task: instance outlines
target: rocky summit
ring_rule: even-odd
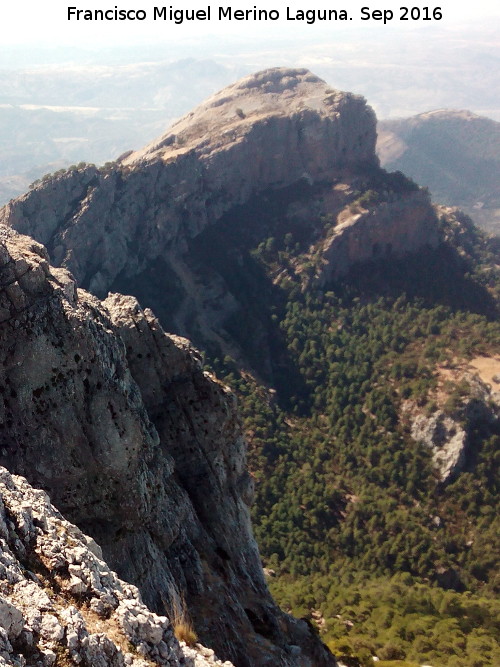
[[[398,256],[438,244],[437,217],[426,193],[404,178],[392,177],[379,168],[375,150],[377,119],[362,97],[335,90],[307,70],[275,68],[246,77],[218,93],[183,118],[152,144],[100,170],[93,166],[75,168],[48,178],[0,210],[0,222],[32,237],[45,245],[53,265],[67,268],[81,286],[103,299],[109,290],[136,295],[142,304],[152,308],[164,326],[206,347],[208,341],[224,348],[223,352],[239,357],[238,344],[220,332],[241,306],[220,268],[213,265],[219,249],[231,242],[236,256],[236,246],[248,245],[250,236],[269,237],[291,231],[301,240],[301,256],[314,264],[314,280],[320,285],[345,274],[357,263]],[[277,210],[281,221],[277,226],[271,219]],[[313,246],[315,257],[306,257]]]
[[[177,122],[162,136],[141,150],[132,153],[123,160],[124,164],[146,163],[160,158],[166,163],[194,151],[214,175],[218,172],[223,183],[243,200],[251,189],[286,185],[302,177],[319,179],[331,176],[343,165],[354,165],[372,161],[376,137],[374,114],[362,97],[332,89],[318,77],[304,69],[272,68],[247,77],[219,92]]]

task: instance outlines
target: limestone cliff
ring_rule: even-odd
[[[264,581],[258,551],[251,533],[247,506],[252,496],[251,482],[245,468],[245,449],[234,400],[228,390],[202,372],[198,357],[187,342],[166,335],[150,311],[143,312],[134,299],[113,295],[104,304],[77,287],[68,271],[50,267],[45,249],[33,240],[2,227],[0,250],[0,382],[1,402],[0,463],[49,492],[56,507],[98,541],[106,558],[123,578],[138,585],[149,608],[165,614],[179,598],[184,597],[200,638],[236,665],[327,665],[335,662],[306,625],[281,613],[270,598]]]
[[[392,257],[401,257],[411,248],[415,249],[436,246],[438,242],[438,230],[434,212],[430,206],[427,195],[422,190],[398,196],[395,200],[380,203],[376,206],[352,207],[342,212],[338,219],[338,224],[324,245],[322,255],[324,262],[319,275],[320,282],[324,284],[333,277],[337,277],[347,272],[356,263],[378,259],[388,260]]]

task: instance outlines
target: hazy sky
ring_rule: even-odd
[[[218,35],[222,38],[226,35],[286,38],[299,32],[303,36],[313,36],[316,31],[330,31],[333,39],[336,34],[347,38],[349,31],[361,28],[378,29],[381,39],[388,39],[393,31],[417,30],[431,38],[439,29],[448,28],[471,21],[500,19],[499,0],[439,0],[434,4],[427,2],[419,4],[414,1],[405,3],[409,7],[441,7],[443,18],[439,21],[400,21],[401,8],[406,1],[380,0],[370,5],[369,0],[354,1],[346,0],[335,3],[320,0],[316,3],[279,0],[267,0],[263,2],[222,1],[214,3],[192,2],[164,3],[168,10],[171,5],[175,9],[201,9],[211,5],[212,15],[210,22],[187,22],[182,25],[175,25],[168,21],[153,21],[154,6],[164,6],[161,2],[138,0],[100,2],[80,0],[51,0],[45,3],[38,0],[28,0],[23,2],[3,2],[0,6],[0,21],[3,44],[25,44],[32,48],[36,43],[58,45],[95,46],[137,44],[143,43],[169,41],[211,34]],[[68,5],[81,9],[103,9],[146,10],[147,18],[143,21],[68,21]],[[297,9],[345,9],[353,20],[309,25],[304,22],[286,20],[286,7],[291,9],[291,15],[296,15]],[[219,6],[230,6],[234,9],[277,9],[280,13],[280,19],[274,22],[236,21],[218,21],[217,14]],[[367,7],[371,10],[394,10],[394,19],[384,26],[382,21],[361,21],[361,7]]]

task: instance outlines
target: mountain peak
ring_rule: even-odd
[[[317,123],[324,120],[334,123],[340,118],[341,110],[349,104],[365,112],[370,121],[369,125],[374,127],[374,116],[362,97],[332,89],[321,79],[306,69],[278,67],[258,72],[243,78],[213,95],[170,127],[167,132],[142,149],[133,153],[124,160],[125,165],[140,161],[160,158],[166,161],[194,149],[199,154],[209,154],[216,150],[240,141],[251,132],[254,126],[269,123],[270,119],[296,118],[308,123],[313,120]],[[365,145],[372,151],[371,140]]]
[[[69,172],[37,187],[0,210],[0,222],[32,236],[47,246],[52,262],[70,268],[78,282],[100,296],[105,296],[120,274],[141,271],[166,252],[180,251],[205,228],[236,207],[247,203],[255,193],[286,188],[299,183],[317,186],[333,183],[344,172],[356,173],[360,169],[377,168],[375,114],[361,96],[335,90],[305,69],[275,68],[245,77],[211,97],[176,123],[162,136],[143,149],[130,155],[109,170],[84,169]]]

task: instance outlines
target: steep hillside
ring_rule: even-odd
[[[325,640],[351,664],[371,665],[373,655],[390,660],[406,658],[439,666],[494,665],[498,655],[498,609],[492,598],[498,590],[498,478],[500,344],[498,247],[481,235],[467,216],[452,208],[433,206],[426,192],[401,173],[381,170],[375,155],[375,117],[362,98],[335,91],[306,70],[272,69],[248,77],[212,97],[149,146],[104,169],[84,168],[55,176],[0,211],[1,221],[46,243],[52,261],[71,270],[84,285],[101,297],[110,290],[133,294],[143,306],[152,307],[165,329],[190,337],[206,354],[206,363],[238,393],[250,445],[249,462],[257,486],[253,522],[273,591],[287,608],[315,623]],[[180,478],[199,513],[213,513],[198,479],[192,480],[189,427],[177,432],[169,427],[168,392],[134,354],[148,355],[136,335],[142,326],[126,325],[121,334],[128,347],[128,362],[161,438],[166,429]],[[124,298],[111,296],[106,300],[117,326],[122,327],[121,317],[113,314]]]
[[[429,187],[434,198],[441,203],[462,207],[483,228],[498,234],[500,229],[500,123],[468,112],[443,109],[425,113],[407,119],[379,121],[377,151],[383,166],[390,170],[399,169],[422,185]]]
[[[242,239],[229,233],[235,221],[254,219],[255,211],[240,211],[221,231],[209,227],[194,245],[192,264],[199,273],[199,285],[208,284],[210,275],[221,275],[239,307],[225,323],[221,345],[212,339],[205,343],[216,370],[239,394],[250,444],[250,465],[256,477],[257,496],[253,514],[256,534],[275,595],[290,610],[315,620],[335,651],[354,656],[368,666],[372,655],[387,659],[408,658],[435,665],[495,665],[498,660],[498,607],[493,600],[498,590],[498,484],[500,344],[498,255],[462,213],[437,208],[439,244],[402,257],[385,257],[354,265],[349,272],[325,283],[321,275],[324,243],[310,235],[301,250],[298,233],[279,213],[266,217],[258,237]],[[225,341],[236,340],[245,357],[233,357]],[[322,233],[332,233],[327,220]]]

